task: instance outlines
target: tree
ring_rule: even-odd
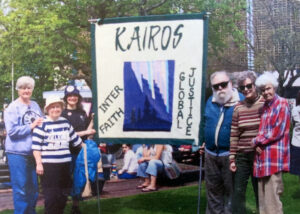
[[[227,67],[239,69],[244,69],[244,65],[241,61],[241,53],[245,52],[246,45],[245,32],[245,27],[246,15],[245,11],[246,7],[246,0],[221,0],[223,1],[215,0],[197,0],[193,1],[187,0],[178,0],[176,4],[178,8],[182,8],[182,12],[190,13],[206,11],[211,13],[209,21],[209,28],[208,45],[209,49],[208,58],[208,68],[209,72],[221,69],[227,69]]]
[[[207,11],[211,12],[209,38],[209,50],[210,56],[219,56],[229,46],[228,38],[236,43],[239,48],[241,45],[243,32],[237,26],[241,18],[245,7],[244,0],[225,0],[221,1],[215,0],[115,0],[46,0],[12,0],[8,1],[2,0],[1,2],[2,10],[6,13],[0,13],[0,83],[8,84],[11,80],[10,75],[12,65],[14,65],[16,77],[26,74],[32,76],[38,80],[36,89],[34,94],[40,102],[42,99],[42,91],[47,90],[51,90],[56,87],[66,84],[67,80],[72,79],[84,79],[91,87],[91,59],[90,26],[89,19],[95,19],[100,18],[101,21],[106,18],[115,17],[162,14],[189,13]],[[0,93],[1,100],[7,95]]]
[[[5,4],[1,0],[2,11],[6,11],[6,15],[2,12],[0,15],[0,65],[1,71],[0,76],[0,80],[8,84],[11,80],[9,74],[13,63],[15,69],[16,77],[23,75],[30,75],[37,79],[37,86],[34,94],[40,102],[42,99],[42,91],[47,90],[51,90],[56,86],[64,85],[68,79],[85,79],[87,83],[91,86],[91,66],[90,24],[87,19],[94,18],[105,18],[128,15],[149,14],[153,10],[165,3],[167,0],[161,1],[156,0],[148,1],[131,1],[103,0],[99,1],[85,0],[80,0],[76,1],[70,0],[51,0],[47,1],[39,0],[12,0]],[[140,10],[132,6],[132,3],[139,6]],[[6,96],[4,94],[0,94],[2,98]]]
[[[283,96],[288,89],[289,90],[296,79],[300,77],[300,73],[294,71],[300,66],[300,5],[299,1],[291,0],[293,1],[272,1],[262,0],[256,2],[255,8],[259,8],[254,12],[255,44],[253,48],[255,55],[255,66],[259,72],[268,70],[279,72],[279,87],[278,93]],[[286,87],[283,86],[285,82]]]

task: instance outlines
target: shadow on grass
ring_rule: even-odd
[[[198,192],[198,188],[195,186],[190,186],[171,190],[164,190],[157,192],[148,193],[140,194],[128,197],[105,199],[101,199],[100,208],[101,214],[137,214],[135,213],[144,214],[160,214],[193,213],[197,213]],[[88,214],[91,213],[98,213],[97,202],[95,199],[90,201],[86,201],[82,204],[81,209],[82,213]],[[205,206],[206,202],[205,195],[204,191],[202,191],[201,198],[201,213],[205,213]],[[70,213],[70,206],[68,206],[65,211],[65,213]]]
[[[104,200],[102,204],[102,209],[103,213],[134,213],[146,214],[147,213],[197,213],[197,201],[198,195],[197,188],[190,188],[185,188],[183,192],[181,188],[181,190],[167,190],[153,193],[145,194],[140,194],[136,196],[125,198],[120,203],[120,199],[115,199],[115,203],[120,205],[116,207],[115,212],[111,212],[111,201],[107,205]],[[201,210],[205,211],[204,210],[206,200],[202,195],[201,200]]]
[[[293,193],[292,196],[293,199],[300,199],[300,189],[299,189]]]

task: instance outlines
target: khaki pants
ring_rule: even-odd
[[[282,203],[280,200],[280,197],[284,190],[283,185],[282,176],[282,172],[280,172],[269,176],[261,178],[258,178],[258,190],[259,204],[259,208],[260,214],[283,214]]]

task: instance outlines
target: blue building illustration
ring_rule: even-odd
[[[173,101],[174,79],[174,68],[175,64],[174,60],[167,60],[165,61],[137,62],[124,62],[124,91],[125,95],[124,100],[125,115],[124,120],[123,131],[170,131],[172,126],[172,111]]]

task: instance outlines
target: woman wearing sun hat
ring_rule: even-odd
[[[93,122],[91,118],[87,116],[86,112],[83,110],[81,102],[82,98],[79,91],[76,86],[70,85],[65,88],[65,93],[64,100],[66,104],[66,108],[63,110],[62,115],[64,117],[70,122],[76,132],[81,138],[84,142],[88,137],[89,136],[95,134],[96,132],[93,128]],[[72,196],[73,200],[73,204],[71,213],[74,214],[79,214],[81,213],[79,207],[79,201],[81,197],[81,195],[74,195],[74,192]],[[73,161],[72,167],[74,167],[76,158],[79,151],[75,151],[71,150],[72,156],[72,163]]]
[[[69,147],[80,148],[82,142],[81,138],[77,135],[69,121],[61,116],[64,103],[59,97],[53,96],[46,99],[46,104],[44,110],[47,115],[44,119],[44,122],[33,130],[32,147],[36,163],[36,173],[41,176],[41,181],[45,199],[45,213],[50,214],[62,214],[64,209],[71,186],[71,175],[70,170],[72,158]]]

